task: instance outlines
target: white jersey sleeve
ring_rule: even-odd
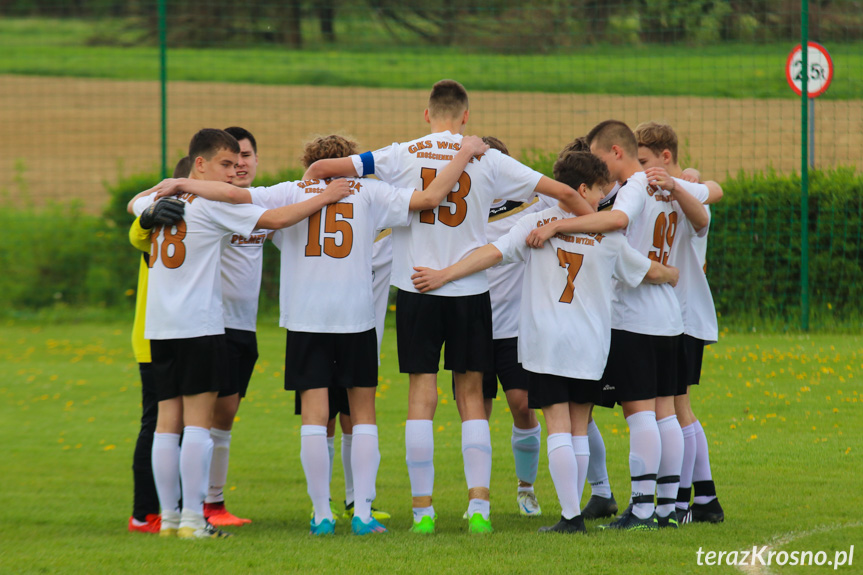
[[[684,333],[709,343],[717,342],[718,336],[718,323],[714,303],[705,272],[705,263],[708,225],[696,232],[687,218],[679,211],[678,234],[671,251],[669,263],[679,269],[680,274],[678,282],[674,289],[674,293],[678,300],[682,316]],[[709,206],[705,206],[710,216]]]

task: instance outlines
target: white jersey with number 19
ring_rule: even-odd
[[[401,290],[417,293],[410,278],[416,266],[442,269],[457,262],[474,250],[487,244],[485,229],[491,204],[496,199],[526,201],[535,189],[542,175],[493,149],[480,156],[473,158],[459,179],[456,187],[438,208],[412,213],[411,226],[393,230],[393,261],[392,284]],[[351,156],[358,175],[374,174],[382,180],[397,186],[424,190],[460,149],[461,135],[446,131],[429,135],[404,143],[395,143],[372,153],[359,156]],[[445,285],[434,293],[440,296],[464,296],[480,294],[489,290],[485,272],[480,272]]]
[[[636,251],[654,261],[667,265],[669,254],[678,226],[678,216],[672,206],[670,196],[663,190],[657,190],[649,186],[645,172],[637,172],[618,190],[612,211],[623,211],[630,221],[625,231],[627,241]],[[679,335],[684,331],[679,304],[670,284],[643,284],[632,287],[616,282],[614,289],[612,328],[640,334],[663,336]]]
[[[265,210],[253,205],[233,205],[211,201],[186,193],[178,197],[186,203],[183,219],[172,226],[165,227],[160,225],[153,228],[151,235],[145,337],[153,340],[180,339],[223,334],[225,329],[220,272],[221,253],[233,233],[249,236]],[[154,201],[155,193],[135,201],[133,212],[138,216]]]

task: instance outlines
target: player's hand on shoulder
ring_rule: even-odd
[[[182,192],[182,184],[187,179],[181,178],[168,178],[163,180],[151,189],[151,191],[156,193],[156,199],[177,195]]]
[[[701,183],[701,175],[699,171],[693,168],[688,168],[683,170],[681,178],[685,181],[692,183]]]
[[[554,235],[554,231],[553,224],[547,224],[547,225],[535,228],[527,235],[526,242],[529,247],[538,249],[543,247],[544,243]]]
[[[460,147],[462,149],[466,149],[474,156],[483,154],[489,150],[489,146],[478,136],[465,136],[462,140]]]
[[[664,168],[658,167],[653,167],[645,170],[648,179],[648,183],[656,187],[668,190],[673,190],[674,186],[673,179]]]
[[[447,282],[442,271],[424,267],[414,267],[415,272],[411,277],[414,287],[421,293],[425,293],[440,288]]]
[[[184,215],[185,203],[176,198],[169,197],[158,200],[149,206],[141,215],[139,221],[140,226],[144,229],[150,229],[155,225],[172,225],[182,219]]]
[[[345,198],[351,194],[350,182],[344,178],[337,178],[330,182],[322,193],[322,197],[329,203],[333,203]]]

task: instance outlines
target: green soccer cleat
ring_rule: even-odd
[[[666,528],[677,529],[679,528],[679,523],[676,511],[672,511],[670,515],[666,517],[657,516],[657,524],[660,529]]]
[[[377,509],[373,507],[371,509],[371,514],[374,519],[378,521],[386,520],[391,518],[391,514],[385,511]],[[354,515],[354,502],[349,503],[351,504],[346,504],[344,513],[343,517],[346,519],[352,519]]]
[[[413,533],[430,535],[435,533],[435,517],[425,515],[418,521],[414,521],[414,523],[410,530]]]
[[[490,519],[485,519],[480,512],[475,512],[469,519],[469,532],[473,534],[488,534],[493,532],[493,530]]]

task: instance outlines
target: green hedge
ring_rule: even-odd
[[[108,188],[111,199],[102,216],[87,214],[75,203],[50,206],[42,209],[5,206],[0,211],[0,224],[11,239],[0,253],[0,265],[14,273],[0,274],[0,314],[7,316],[37,313],[66,308],[120,310],[134,306],[138,259],[126,236],[132,219],[124,210],[129,198],[159,181],[155,173],[129,177]],[[798,175],[740,174],[724,182],[725,198],[713,209],[708,255],[708,275],[722,326],[737,329],[795,330],[800,324],[801,219],[800,214],[800,181]],[[863,175],[847,168],[810,173],[810,202],[809,206],[811,327],[830,329],[859,329],[863,324],[863,237]],[[261,305],[265,312],[278,307],[278,251],[267,243]],[[299,178],[302,171],[295,169],[257,178],[261,186]],[[527,162],[544,172],[549,172],[553,157],[525,151]]]

